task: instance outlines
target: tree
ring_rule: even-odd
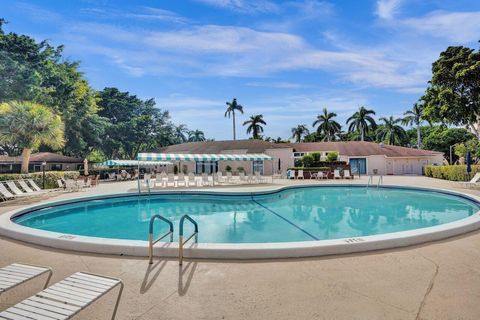
[[[227,108],[224,116],[227,117],[228,115],[229,119],[232,114],[233,126],[233,140],[236,140],[236,126],[235,115],[235,111],[237,111],[243,114],[243,106],[237,103],[237,99],[235,98],[233,98],[232,102],[226,102]]]
[[[375,121],[371,115],[375,115],[375,112],[373,110],[369,110],[362,106],[350,117],[346,120],[347,125],[350,124],[348,128],[348,132],[359,132],[360,134],[361,141],[365,141],[365,136],[370,130],[371,127],[375,131],[376,125]]]
[[[309,133],[309,131],[306,125],[304,124],[300,124],[302,125],[297,125],[297,127],[291,129],[292,134],[292,138],[298,143],[302,141],[302,138],[308,135]]]
[[[263,115],[259,114],[261,115],[258,115],[250,116],[250,119],[244,122],[242,126],[248,125],[246,132],[247,132],[247,134],[253,133],[252,134],[253,139],[260,139],[260,133],[263,133],[264,129],[263,129],[262,125],[266,125],[266,123],[263,119]]]
[[[188,141],[188,135],[189,131],[186,125],[185,124],[181,124],[176,127],[175,128],[175,136],[179,143],[183,143],[187,141]]]
[[[22,158],[21,173],[28,173],[29,161],[32,149],[36,149],[42,144],[47,145],[53,148],[61,148],[64,143],[64,138],[63,125],[60,116],[56,115],[48,108],[39,104],[25,101],[12,101],[0,104],[0,143],[19,145],[17,146],[22,149]]]
[[[464,143],[468,141],[476,138],[474,134],[463,128],[448,128],[441,126],[436,126],[431,128],[421,128],[423,129],[427,129],[423,134],[424,138],[423,141],[423,145],[425,149],[438,151],[444,153],[447,158],[448,158],[450,163],[454,163],[455,159],[450,159],[449,155],[450,147],[460,143]],[[451,155],[455,157],[455,154]]]
[[[401,118],[396,119],[391,116],[388,118],[383,117],[379,119],[379,120],[384,122],[382,127],[377,128],[377,135],[380,141],[393,145],[397,144],[401,144],[401,140],[407,137],[406,133],[402,126],[398,124],[402,122]]]
[[[334,140],[336,135],[341,132],[341,125],[337,121],[333,120],[338,114],[332,112],[328,112],[327,108],[323,108],[323,114],[318,115],[316,120],[314,121],[312,126],[314,127],[318,125],[317,132],[318,134],[323,135],[323,141],[330,141]]]
[[[189,132],[189,136],[188,141],[191,142],[195,142],[206,141],[206,139],[204,135],[203,131],[197,129]]]
[[[425,103],[424,118],[433,122],[442,122],[455,125],[465,125],[471,129],[478,138],[480,135],[480,51],[461,46],[451,46],[445,51],[441,53],[439,58],[432,64],[432,78],[427,89],[425,95],[420,99]]]
[[[405,125],[416,126],[417,134],[417,148],[421,149],[422,148],[421,137],[421,125],[423,118],[423,112],[424,108],[423,105],[422,105],[415,103],[413,106],[412,110],[409,110],[404,113],[405,117],[403,118],[402,123]]]

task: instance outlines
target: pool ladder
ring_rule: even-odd
[[[149,224],[149,264],[153,264],[153,246],[158,242],[168,236],[170,236],[170,242],[173,242],[173,234],[174,230],[173,223],[168,219],[158,214],[151,217]],[[179,227],[179,265],[182,265],[184,257],[184,245],[193,238],[194,238],[195,243],[198,243],[198,225],[196,221],[188,215],[184,215],[180,220]],[[169,231],[155,240],[153,238],[153,229],[154,223],[156,219],[166,222],[169,226]],[[184,241],[184,224],[186,219],[193,224],[194,228],[194,232]]]
[[[383,175],[379,175],[378,178],[377,185],[376,183],[377,188],[381,185],[383,185]],[[367,187],[370,187],[373,183],[373,177],[374,177],[373,175],[369,175],[369,179],[367,185]]]

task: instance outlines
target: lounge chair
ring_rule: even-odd
[[[7,266],[0,268],[0,295],[4,293],[9,290],[38,277],[48,273],[47,279],[43,288],[46,288],[50,279],[52,275],[52,271],[50,267],[46,267],[26,264],[14,263]]]
[[[232,172],[231,171],[227,171],[226,176],[226,181],[227,183],[231,183],[233,178],[232,176]]]
[[[297,173],[296,179],[304,179],[303,170],[298,170],[298,175]]]
[[[0,182],[0,194],[4,200],[14,199],[17,197],[13,194],[6,188],[4,184]]]
[[[226,179],[223,177],[223,173],[220,171],[219,170],[216,174],[216,181],[217,179],[218,183],[222,183],[225,182]]]
[[[344,172],[342,173],[344,173],[343,177],[346,179],[353,179],[354,177],[350,172],[350,170],[344,170]]]
[[[319,171],[317,174],[316,179],[327,179],[328,177],[326,173],[322,171]]]
[[[202,178],[201,183],[202,186],[207,186],[211,184],[208,178],[208,175],[205,173],[203,173],[201,177]]]
[[[475,186],[479,186],[480,184],[478,183],[480,179],[480,172],[477,172],[472,178],[470,181],[466,182],[462,182],[460,183],[463,187],[468,188],[474,187]]]
[[[256,171],[254,176],[255,178],[258,182],[259,183],[265,183],[265,178],[261,175],[259,171]]]
[[[72,179],[66,179],[65,182],[65,189],[72,191],[78,191],[80,188],[76,181]]]
[[[57,179],[57,184],[60,189],[65,189],[66,187],[65,183],[60,179]]]
[[[256,182],[253,176],[254,175],[247,174],[246,177],[246,179],[248,183],[254,183]]]
[[[168,174],[167,176],[167,180],[165,182],[165,186],[168,187],[171,183],[174,188],[176,185],[175,178],[174,174]]]
[[[248,182],[246,177],[245,172],[241,171],[240,173],[239,171],[239,183],[244,184],[242,183],[246,183]]]
[[[24,180],[19,180],[18,183],[27,194],[42,194],[47,192],[49,191],[44,190],[36,191],[32,190]]]
[[[85,272],[78,272],[15,305],[1,312],[0,313],[0,319],[40,319],[44,320],[57,319],[57,320],[70,319],[115,288],[115,287],[120,286],[113,312],[112,319],[115,318],[121,296],[123,289],[123,282],[119,279],[104,276]]]
[[[189,172],[191,173],[188,173],[188,186],[197,186],[197,182],[195,178],[195,176],[193,172]]]
[[[6,184],[12,193],[16,195],[17,196],[27,195],[29,194],[25,193],[18,188],[14,181],[7,181]]]
[[[33,180],[34,179],[30,179],[26,180],[28,181],[30,185],[33,189],[35,191],[40,191],[44,190],[40,188]]]
[[[179,184],[183,184],[183,186],[187,187],[187,182],[185,178],[185,175],[183,173],[179,173],[176,184],[178,188]]]
[[[340,170],[334,170],[334,179],[342,179],[341,175],[340,174]]]

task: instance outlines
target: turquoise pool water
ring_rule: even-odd
[[[321,240],[373,235],[428,227],[446,223],[468,217],[480,209],[475,202],[458,196],[437,192],[395,188],[333,187],[309,187],[288,189],[267,195],[245,196],[211,195],[153,195],[149,197],[140,197],[136,196],[85,201],[50,207],[28,213],[13,219],[16,223],[33,228],[69,234],[109,238],[143,240],[148,240],[148,226],[151,215],[160,214],[173,221],[175,228],[175,241],[178,234],[178,223],[182,215],[188,214],[199,223],[199,242],[208,243],[255,243]],[[168,227],[163,223],[156,221],[155,230],[156,235],[165,233]],[[189,234],[192,230],[190,225],[186,223],[185,234]]]

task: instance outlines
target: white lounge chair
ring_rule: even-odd
[[[175,178],[174,174],[171,173],[167,175],[167,180],[165,182],[165,186],[167,187],[171,184],[174,188],[176,185]]]
[[[75,180],[71,179],[66,179],[65,182],[65,188],[68,190],[73,191],[77,191],[79,190],[79,186]]]
[[[244,184],[242,183],[246,183],[248,182],[244,171],[240,171],[242,172],[239,172],[239,183]]]
[[[14,181],[7,181],[6,184],[12,193],[16,195],[16,196],[29,195],[25,193],[18,188]]]
[[[259,171],[256,171],[254,176],[256,181],[258,181],[258,183],[264,183],[265,181],[264,177],[261,175]]]
[[[201,183],[202,186],[207,186],[211,184],[208,178],[208,175],[205,173],[203,173],[201,177],[202,178]]]
[[[350,170],[344,170],[344,175],[342,176],[346,179],[353,179],[354,177],[350,172]]]
[[[17,197],[9,191],[5,186],[4,184],[0,182],[0,192],[1,198],[5,200],[14,199]]]
[[[298,170],[298,175],[297,173],[296,179],[304,179],[303,170]]]
[[[26,264],[14,263],[7,266],[0,268],[0,295],[13,288],[26,282],[48,273],[48,276],[45,283],[44,288],[46,288],[50,279],[52,275],[52,271],[50,267],[46,267]]]
[[[197,182],[195,176],[193,172],[189,172],[191,173],[188,173],[188,186],[197,186]]]
[[[223,177],[223,173],[220,171],[219,170],[216,174],[216,181],[217,179],[218,183],[222,183],[225,182],[226,179]]]
[[[342,178],[340,174],[340,170],[334,170],[334,179],[340,179]]]
[[[35,191],[40,191],[44,190],[40,188],[33,180],[34,179],[30,179],[26,180],[28,181],[30,185],[33,189]]]
[[[470,181],[466,182],[460,182],[461,186],[465,188],[471,188],[475,186],[480,186],[479,182],[480,180],[480,172],[477,172],[472,178]]]
[[[177,187],[181,184],[186,187],[187,187],[187,182],[185,178],[185,175],[183,173],[179,173],[176,184],[177,184]]]
[[[20,186],[27,194],[42,194],[48,192],[45,190],[35,191],[30,188],[26,182],[27,181],[21,180],[18,181],[18,182]]]
[[[60,189],[65,189],[66,187],[65,183],[60,179],[57,179],[57,184]]]
[[[227,171],[226,176],[226,182],[228,183],[232,183],[232,178],[233,180],[232,173],[231,171]]]
[[[58,319],[56,320],[70,319],[115,288],[120,285],[120,287],[111,320],[115,318],[123,289],[123,282],[119,279],[104,276],[85,272],[78,272],[9,308],[0,313],[0,319],[23,319],[27,320],[34,319],[43,320]]]
[[[326,174],[322,171],[320,171],[316,174],[315,178],[318,179],[318,180],[327,178]]]

